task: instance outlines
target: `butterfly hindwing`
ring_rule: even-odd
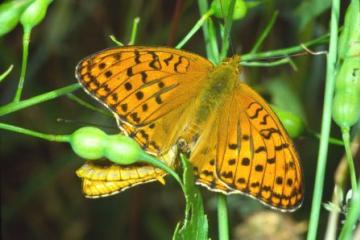
[[[301,205],[303,197],[302,188],[302,175],[298,157],[292,142],[287,135],[285,130],[275,114],[268,105],[259,95],[246,85],[242,83],[235,88],[233,95],[220,111],[219,116],[222,116],[219,125],[224,127],[218,133],[216,160],[216,174],[225,184],[235,192],[240,191],[256,198],[269,205],[282,210],[293,210],[297,208]]]
[[[76,171],[77,176],[83,180],[83,191],[86,197],[93,198],[104,197],[118,193],[134,186],[150,182],[157,181],[163,182],[163,177],[167,175],[167,173],[160,169],[151,165],[143,163],[139,163],[127,166],[115,164],[105,160],[100,163],[89,161],[86,163]],[[175,169],[175,158],[177,154],[177,149],[174,147],[159,158],[169,166]]]

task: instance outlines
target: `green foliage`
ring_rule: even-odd
[[[224,19],[226,15],[229,11],[231,0],[213,0],[211,4],[211,8],[213,11],[215,16],[219,18],[223,18]],[[235,3],[233,15],[232,19],[234,20],[238,20],[242,18],[246,15],[247,11],[247,6],[245,1],[241,0],[236,0]]]
[[[343,129],[348,129],[360,120],[360,27],[360,5],[359,1],[353,1],[348,8],[345,19],[344,30],[340,36],[338,51],[341,64],[340,69],[336,77],[335,94],[333,106],[333,117],[336,123]]]
[[[0,36],[2,36],[9,32],[14,28],[15,28],[19,21],[21,14],[24,10],[31,2],[32,1],[21,0],[23,1],[18,1],[12,0],[14,1],[8,1],[4,3],[0,4]]]
[[[337,125],[344,129],[348,129],[359,121],[360,117],[360,57],[356,57],[354,58],[346,59],[342,65],[336,79],[336,90],[333,105],[333,118]]]
[[[118,164],[129,165],[127,164],[132,164],[140,160],[140,156],[143,151],[137,142],[133,139],[129,137],[125,136],[121,134],[117,134],[108,137],[105,150],[104,152],[104,156],[108,159]]]
[[[13,65],[10,65],[6,71],[1,74],[0,75],[0,82],[1,84],[2,80],[4,80],[11,72],[13,68]]]
[[[353,0],[349,6],[346,12],[345,19],[344,28],[339,39],[338,52],[339,58],[343,60],[349,57],[360,57],[360,1]]]
[[[127,165],[132,164],[140,160],[140,156],[143,150],[140,147],[133,139],[120,134],[112,135],[108,135],[100,129],[93,127],[82,127],[73,133],[70,138],[70,143],[72,148],[74,152],[82,158],[90,160],[95,160],[100,159],[104,157],[113,162],[119,164]]]
[[[45,17],[48,5],[53,1],[51,0],[10,0],[0,5],[0,36],[4,35],[9,32],[14,28],[15,28],[19,21],[25,28],[30,29],[40,23],[43,19]]]
[[[304,133],[305,128],[305,124],[299,116],[289,111],[286,111],[280,108],[273,105],[272,104],[272,108],[279,118],[287,131],[287,132],[291,138],[296,138],[300,136]]]
[[[92,160],[101,159],[104,155],[104,149],[106,145],[106,141],[107,135],[101,130],[97,128],[93,127],[82,127],[74,132],[71,136],[70,141],[71,146],[74,152],[81,157],[85,159]]]
[[[21,24],[25,27],[24,28],[30,29],[34,27],[41,22],[44,18],[46,14],[49,3],[50,4],[52,0],[35,0],[27,7],[21,15],[20,20]]]
[[[204,212],[203,201],[199,190],[195,184],[194,177],[191,164],[188,161],[185,156],[181,155],[181,160],[183,168],[183,179],[185,199],[186,201],[185,218],[183,222],[177,225],[173,236],[173,240],[185,240],[189,239],[196,240],[208,240],[208,224],[207,217]]]

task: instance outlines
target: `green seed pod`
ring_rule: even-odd
[[[339,40],[338,50],[340,59],[344,59],[350,57],[360,57],[360,1],[352,1],[346,11],[344,27]]]
[[[104,150],[107,143],[107,135],[101,130],[97,128],[93,127],[82,127],[73,133],[70,138],[70,143],[73,150],[79,156],[88,160],[95,160],[104,157]]]
[[[10,1],[0,5],[0,36],[2,36],[9,32],[14,28],[15,28],[18,23],[21,14],[24,10],[29,4],[29,2],[27,1]]]
[[[360,93],[356,91],[352,90],[348,91],[337,92],[334,99],[333,104],[333,118],[339,127],[344,128],[349,128],[355,124],[356,124],[360,117]]]
[[[32,28],[42,21],[46,14],[47,8],[51,1],[47,0],[35,0],[31,5],[27,7],[20,17],[20,21],[22,25],[26,28]]]
[[[135,140],[126,136],[119,134],[117,135],[113,135],[108,137],[108,140],[106,145],[104,154],[107,159],[111,161],[116,163],[125,165],[132,164],[138,161],[142,152],[142,151],[141,147],[137,144]]]
[[[335,95],[333,105],[333,118],[337,125],[343,128],[349,128],[355,124],[359,120],[360,116],[360,57],[354,57],[352,58],[346,58],[341,67],[336,79],[335,91]]]
[[[336,78],[335,89],[336,89],[336,93],[340,91],[345,91],[348,89],[352,89],[356,90],[360,93],[360,57],[352,57],[354,58],[349,58],[345,59],[345,60],[341,66],[338,74]]]
[[[272,108],[279,118],[281,122],[287,131],[287,132],[291,138],[295,138],[300,136],[304,131],[305,127],[305,125],[301,118],[291,112],[287,111],[285,111],[279,108],[272,105]]]
[[[212,5],[211,3],[211,8],[213,11],[215,16],[219,18],[225,18],[225,17],[229,11],[231,0],[213,0]],[[247,11],[247,7],[246,3],[242,0],[236,0],[235,3],[233,15],[233,20],[238,20],[242,18],[246,15]]]

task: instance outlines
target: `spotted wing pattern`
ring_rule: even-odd
[[[80,61],[76,69],[76,76],[86,91],[114,113],[121,131],[136,140],[144,150],[166,162],[170,167],[175,167],[176,151],[171,151],[181,140],[185,142],[185,152],[189,154],[190,160],[194,167],[197,183],[211,190],[228,194],[241,193],[251,196],[272,207],[284,211],[292,211],[300,206],[303,198],[302,175],[298,156],[291,141],[277,117],[265,101],[248,86],[240,82],[220,99],[214,99],[221,93],[224,79],[221,71],[233,68],[233,73],[238,73],[236,64],[239,57],[228,60],[229,64],[225,63],[215,71],[211,63],[198,55],[175,49],[132,46],[104,50]],[[76,173],[83,179],[83,190],[88,197],[106,196],[118,192],[135,185],[162,179],[165,174],[162,170],[147,165],[121,166],[112,164],[106,167],[88,163]],[[238,82],[237,76],[230,74],[232,82]],[[212,76],[212,72],[217,72],[218,76]],[[204,88],[209,92],[202,92]],[[210,107],[209,103],[216,103]],[[201,107],[206,107],[209,111]]]
[[[293,211],[301,205],[303,199],[302,174],[298,156],[291,141],[277,117],[265,101],[259,95],[242,82],[220,109],[214,122],[208,125],[208,130],[204,131],[205,135],[202,139],[208,143],[199,142],[192,155],[190,161],[194,164],[199,184],[204,185],[210,189],[223,192],[228,194],[241,193],[251,196],[274,208],[285,211]],[[219,181],[222,185],[223,189],[219,189]]]
[[[109,49],[102,51],[82,60],[75,69],[77,78],[87,92],[115,113],[120,128],[127,134],[135,139],[147,151],[156,155],[160,155],[168,150],[176,141],[181,131],[181,124],[173,125],[174,122],[184,121],[192,115],[191,104],[205,84],[208,73],[213,66],[209,61],[197,55],[183,51],[169,48],[156,48],[133,46]]]

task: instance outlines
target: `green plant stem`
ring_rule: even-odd
[[[227,203],[227,199],[226,195],[219,193],[217,195],[217,208],[218,220],[219,236],[219,240],[228,240],[229,238],[229,231],[228,218]]]
[[[203,25],[206,21],[213,13],[213,12],[211,9],[205,13],[195,24],[193,27],[186,35],[175,47],[175,48],[180,49],[186,44],[189,40]]]
[[[308,240],[315,240],[316,237],[321,206],[321,202],[323,190],[325,173],[327,156],[331,124],[331,115],[332,103],[334,92],[336,64],[337,62],[337,53],[338,31],[340,0],[332,0],[332,5],[330,27],[330,34],[329,53],[327,57],[327,62],[326,81],[324,101],[322,120],[320,144],[319,148],[315,181],[309,226],[307,237]]]
[[[290,58],[283,58],[278,60],[270,62],[241,62],[242,67],[243,66],[254,67],[272,67],[286,64],[291,63],[291,62]]]
[[[0,108],[0,116],[26,108],[33,105],[53,99],[65,94],[72,92],[77,89],[81,87],[78,83],[74,83],[74,84],[55,90],[30,98],[29,99],[17,102],[12,102],[8,104],[1,107]]]
[[[9,75],[13,68],[13,65],[10,65],[8,69],[3,73],[0,75],[0,82],[1,82]]]
[[[162,169],[173,176],[180,185],[182,189],[184,192],[185,194],[185,190],[182,182],[180,178],[177,173],[163,162],[159,160],[151,155],[147,154],[146,152],[142,152],[140,159],[144,162],[148,163],[154,166],[158,167]]]
[[[256,53],[263,42],[268,35],[272,28],[276,20],[278,15],[278,11],[275,11],[270,21],[267,25],[266,27],[260,36],[258,37],[256,42],[253,48],[250,52],[250,54],[252,54]]]
[[[28,59],[28,52],[30,40],[31,30],[31,28],[25,27],[24,26],[23,42],[22,63],[20,77],[17,89],[13,102],[19,102],[20,100],[23,88],[25,79],[27,65]]]
[[[349,210],[347,214],[345,223],[341,231],[339,236],[339,240],[345,240],[352,239],[351,235],[353,230],[356,223],[360,218],[360,203],[359,205],[360,199],[360,180],[359,180],[357,189],[353,192],[353,194]]]
[[[137,32],[138,28],[138,25],[140,21],[140,18],[138,17],[136,17],[133,22],[131,35],[129,43],[129,45],[134,45],[136,41]]]
[[[202,26],[204,36],[204,40],[207,54],[207,58],[214,63],[218,63],[219,61],[219,50],[216,37],[216,33],[215,28],[211,20],[211,18],[209,18],[207,22],[204,24]],[[209,10],[208,9],[208,1],[206,0],[198,0],[198,4],[200,13],[201,16],[205,15]]]
[[[114,35],[109,35],[109,37],[116,45],[120,46],[124,46],[124,44],[122,42],[118,41]]]
[[[319,139],[321,138],[320,134],[316,132],[315,131],[308,128],[307,127],[305,134],[306,136],[313,137]],[[332,137],[329,137],[329,143],[332,144],[340,146],[344,146],[344,144],[342,140]]]
[[[330,34],[326,34],[317,38],[309,41],[297,46],[293,46],[288,48],[283,48],[278,50],[274,50],[265,52],[256,53],[252,54],[252,53],[242,55],[241,60],[242,61],[249,61],[255,59],[264,59],[273,57],[286,56],[290,54],[293,54],[301,51],[305,49],[302,46],[304,46],[308,47],[319,44],[324,43],[328,40]]]
[[[224,31],[224,35],[222,39],[222,44],[220,54],[220,60],[221,60],[227,57],[228,49],[229,49],[230,35],[232,24],[234,12],[235,2],[235,0],[231,0],[229,7],[229,11],[226,16],[224,20],[225,20]]]
[[[356,173],[352,156],[350,145],[350,139],[349,128],[344,129],[343,127],[342,130],[342,136],[344,144],[346,154],[346,158],[349,170],[350,177],[351,181],[351,184],[353,192],[356,192],[357,186]]]
[[[27,135],[34,137],[39,138],[50,141],[61,142],[68,142],[69,140],[69,135],[58,135],[46,134],[23,128],[8,124],[4,123],[0,123],[0,129],[2,129]]]
[[[90,104],[87,102],[81,99],[73,94],[69,93],[68,95],[67,93],[67,97],[80,105],[91,110],[102,114],[111,117],[113,117],[113,113],[112,115],[109,111],[102,109],[104,108],[99,108]]]

